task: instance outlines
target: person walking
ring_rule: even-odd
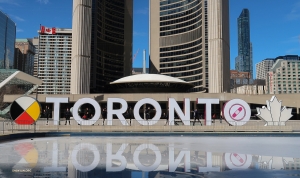
[[[65,111],[65,116],[66,120],[65,125],[67,125],[67,121],[69,121],[69,125],[70,125],[70,121],[71,113],[67,107],[66,113]]]
[[[146,116],[146,120],[150,119],[150,111],[151,111],[150,107],[148,107],[145,112]]]
[[[105,120],[107,116],[107,108],[105,106],[102,111],[103,125],[104,125]]]
[[[194,127],[195,123],[197,119],[200,123],[202,127],[201,119],[200,121],[200,115],[197,109],[195,109],[194,112],[194,119],[193,125]]]
[[[130,125],[131,127],[131,119],[133,119],[134,118],[133,111],[132,107],[129,107],[129,113]]]
[[[48,107],[47,107],[46,105],[46,112],[47,124],[48,126],[48,123],[51,111],[48,105]]]

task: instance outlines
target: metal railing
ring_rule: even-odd
[[[289,121],[285,122],[267,122],[260,120],[251,120],[243,125],[237,125],[237,122],[229,123],[224,120],[215,119],[210,125],[206,125],[204,120],[194,122],[194,120],[190,120],[190,125],[185,125],[178,119],[175,120],[174,124],[168,123],[165,119],[161,119],[157,122],[150,120],[143,120],[141,123],[134,119],[127,119],[123,123],[118,119],[114,119],[111,121],[101,119],[94,121],[85,120],[79,123],[72,119],[66,122],[64,118],[59,121],[59,125],[54,125],[53,119],[48,122],[45,120],[39,120],[33,124],[29,123],[22,122],[17,124],[11,120],[0,120],[0,130],[1,134],[22,133],[54,132],[300,132],[300,121],[294,120]]]

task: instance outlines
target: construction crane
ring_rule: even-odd
[[[136,73],[135,72],[133,68],[133,64],[136,57],[139,51],[139,48],[132,58],[132,73]]]

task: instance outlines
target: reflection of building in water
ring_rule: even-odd
[[[300,168],[300,158],[294,158],[293,161],[291,161],[284,163],[284,169],[291,170],[299,170]]]
[[[260,156],[259,155],[258,160],[259,169],[263,169],[278,170],[286,169],[289,170],[289,169],[291,170],[300,169],[300,159],[298,158],[279,157],[268,156]]]

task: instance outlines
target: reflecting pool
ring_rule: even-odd
[[[269,136],[263,137],[259,136],[247,137],[230,137],[220,136],[216,137],[204,136],[199,137],[197,136],[155,136],[151,137],[135,136],[111,136],[53,137],[26,139],[9,142],[0,143],[0,177],[71,177],[69,178],[78,177],[82,178],[93,177],[143,178],[174,177],[252,177],[300,177],[300,137],[275,137]]]

